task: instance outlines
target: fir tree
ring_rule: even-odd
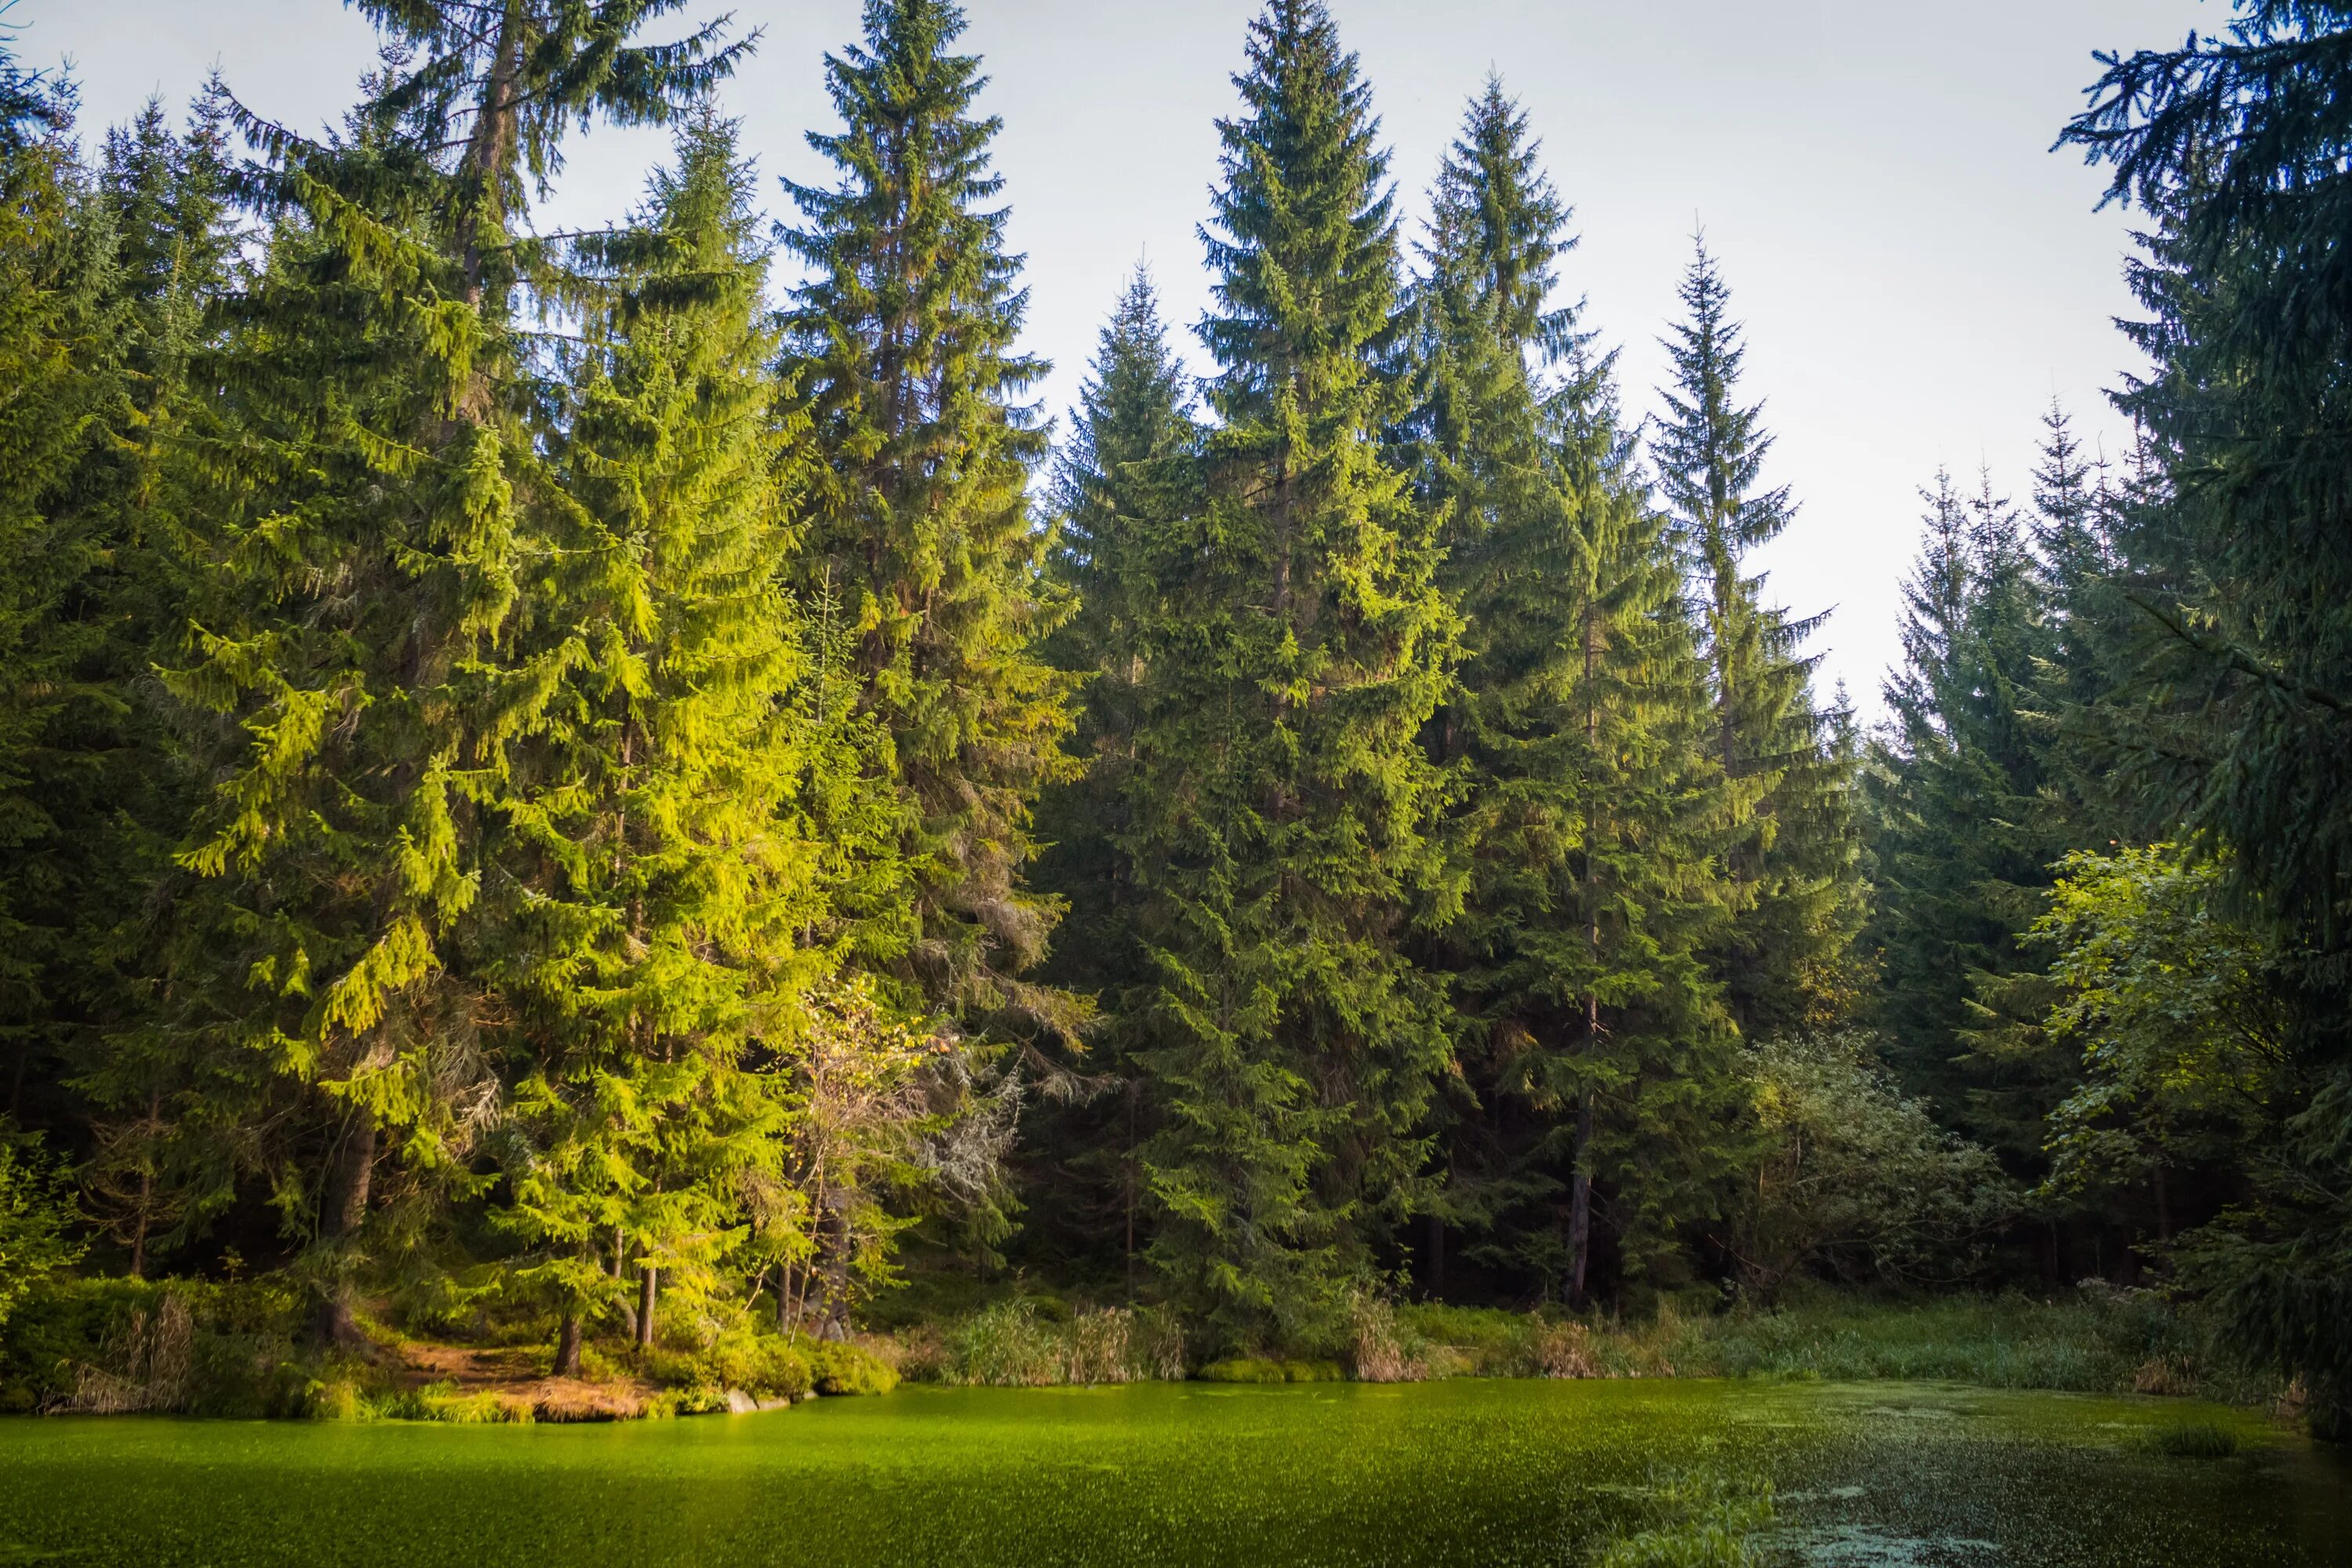
[[[2352,217],[2352,180],[2344,164],[2352,103],[2342,86],[2352,21],[2343,4],[2246,0],[2227,35],[2190,38],[2179,48],[2114,56],[2064,139],[2114,166],[2110,196],[2137,199],[2155,221],[2132,279],[2147,317],[2129,329],[2156,368],[2121,401],[2148,437],[2152,472],[2121,529],[2119,586],[2132,608],[2102,749],[2151,839],[2182,839],[2220,866],[2225,913],[2260,924],[2292,955],[2289,1051],[2304,1084],[2249,1204],[2206,1239],[2197,1280],[2214,1288],[2239,1343],[2305,1382],[2315,1432],[2352,1436],[2352,1063],[2344,1026],[2352,984],[2352,794],[2345,788],[2352,743],[2341,698],[2352,676],[2352,531],[2347,531],[2347,364],[2352,364],[2352,277],[2342,238]]]
[[[1242,1344],[1307,1333],[1367,1269],[1377,1221],[1415,1202],[1422,1120],[1447,1051],[1435,996],[1398,950],[1415,910],[1444,896],[1443,862],[1429,829],[1439,782],[1418,741],[1442,691],[1453,625],[1433,582],[1434,543],[1381,440],[1402,410],[1396,384],[1383,375],[1399,291],[1395,226],[1368,90],[1326,10],[1312,0],[1275,0],[1249,27],[1241,116],[1220,122],[1224,174],[1205,241],[1218,281],[1202,335],[1216,363],[1205,504],[1160,538],[1130,801],[1154,994],[1140,1023],[1160,1128],[1144,1156],[1158,1216],[1152,1258],[1217,1340]]]
[[[115,515],[100,471],[122,422],[128,314],[117,285],[117,240],[110,211],[93,194],[66,136],[67,107],[0,50],[0,112],[9,116],[0,151],[0,844],[9,866],[0,883],[0,1035],[9,1045],[7,1112],[21,1114],[28,1079],[45,1088],[70,1023],[83,1012],[74,952],[89,915],[131,896],[105,847],[87,841],[91,805],[112,784],[105,742],[118,732],[120,698],[106,683],[120,652],[108,562]]]
[[[971,112],[985,83],[978,58],[950,52],[966,24],[946,0],[867,0],[862,43],[827,58],[828,86],[844,127],[808,141],[843,175],[837,186],[786,184],[804,224],[783,237],[814,273],[797,292],[787,374],[800,389],[824,464],[812,490],[802,578],[808,590],[838,596],[856,631],[860,706],[894,742],[885,764],[899,802],[894,844],[907,884],[867,903],[857,959],[893,982],[897,1004],[957,1017],[969,1028],[1003,1018],[1015,1028],[1068,1030],[1077,1020],[1066,996],[1019,978],[1043,956],[1059,906],[1024,887],[1034,795],[1071,768],[1062,751],[1070,680],[1044,662],[1038,645],[1065,611],[1042,574],[1045,535],[1032,521],[1026,482],[1047,438],[1018,397],[1047,367],[1014,351],[1025,306],[1017,258],[1005,252],[1002,183],[988,163],[1000,121]]]
[[[67,835],[87,860],[75,949],[73,1028],[70,1086],[92,1112],[87,1183],[93,1209],[141,1274],[155,1247],[183,1238],[203,1210],[219,1130],[190,1114],[201,1069],[157,1013],[152,951],[160,925],[152,889],[169,874],[169,854],[202,788],[151,673],[184,657],[192,552],[187,533],[201,517],[187,436],[205,420],[205,398],[188,371],[206,338],[208,313],[230,286],[239,230],[231,200],[226,92],[215,79],[194,103],[186,133],[175,133],[155,100],[130,125],[109,132],[91,195],[106,210],[118,240],[112,285],[119,310],[121,387],[79,486],[102,567],[82,584],[83,618],[102,635],[86,663],[85,682],[103,698],[88,705],[69,743],[80,764]]]
[[[1663,491],[1680,528],[1705,606],[1718,757],[1739,813],[1727,855],[1740,915],[1719,961],[1737,1016],[1750,1034],[1786,1030],[1834,1016],[1852,990],[1847,958],[1862,913],[1857,832],[1851,811],[1852,780],[1834,747],[1835,720],[1817,710],[1809,681],[1814,660],[1796,651],[1819,623],[1790,618],[1762,600],[1763,579],[1742,571],[1748,553],[1780,534],[1794,513],[1787,488],[1759,489],[1773,438],[1761,427],[1762,406],[1737,401],[1745,350],[1718,271],[1702,239],[1679,292],[1688,315],[1666,343],[1675,372],[1655,450]]]
[[[2037,719],[2051,647],[2041,579],[2015,510],[1985,483],[1975,501],[1963,500],[1944,474],[1933,491],[1920,564],[1906,588],[1905,664],[1885,688],[1893,725],[1876,754],[1872,773],[1876,899],[1870,935],[1883,968],[1879,1010],[1892,1065],[1909,1090],[1931,1100],[1940,1119],[1989,1142],[2021,1173],[2039,1173],[2042,1115],[2053,1102],[2044,1060],[2017,1039],[1988,1050],[1997,1011],[2029,1018],[2035,1005],[2024,994],[2000,994],[2042,967],[2021,945],[2064,845],[2045,794],[2044,742]]]

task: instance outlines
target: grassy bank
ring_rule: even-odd
[[[951,1385],[1034,1386],[1201,1378],[1234,1383],[1517,1377],[1951,1381],[2000,1388],[2198,1396],[2244,1405],[2276,1400],[2280,1390],[2237,1369],[2193,1312],[2146,1294],[2083,1289],[2053,1299],[2012,1295],[1901,1300],[1820,1293],[1775,1310],[1678,1311],[1670,1306],[1641,1320],[1360,1300],[1341,1341],[1278,1356],[1203,1358],[1165,1309],[1087,1306],[1034,1293],[837,1344],[780,1337],[748,1319],[677,1319],[649,1350],[608,1341],[588,1346],[580,1377],[550,1376],[553,1325],[525,1314],[479,1325],[471,1336],[415,1337],[374,1321],[363,1352],[326,1355],[303,1345],[299,1296],[284,1282],[58,1281],[26,1303],[0,1331],[0,1410],[485,1422],[635,1419],[755,1408],[819,1394],[883,1394],[901,1380]]]
[[[551,1376],[553,1322],[525,1314],[482,1321],[471,1336],[419,1338],[382,1321],[363,1320],[366,1345],[330,1353],[305,1343],[303,1299],[295,1288],[277,1279],[238,1283],[103,1279],[48,1281],[0,1325],[0,1412],[73,1414],[173,1413],[241,1418],[410,1419],[469,1424],[652,1418],[756,1407],[820,1395],[885,1394],[899,1381],[890,1363],[860,1345],[783,1338],[746,1321],[682,1320],[659,1344],[645,1349],[610,1341],[584,1347],[581,1376]]]
[[[1185,1362],[1176,1328],[1150,1311],[1075,1308],[1049,1297],[1001,1302],[945,1324],[915,1325],[866,1342],[908,1381],[1005,1386],[1123,1382],[1187,1374],[1238,1382],[1304,1381],[1332,1374],[1383,1383],[1462,1377],[1606,1378],[1695,1376],[1839,1381],[1895,1379],[1961,1382],[2007,1389],[2191,1395],[2245,1405],[2276,1399],[2280,1390],[2231,1363],[2196,1313],[2144,1293],[2084,1290],[2045,1299],[2015,1294],[1907,1300],[1822,1294],[1775,1310],[1677,1311],[1669,1306],[1642,1320],[1424,1304],[1363,1303],[1355,1313],[1349,1342],[1297,1357]]]

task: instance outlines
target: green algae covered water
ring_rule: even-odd
[[[902,1391],[885,1399],[832,1400],[769,1414],[598,1427],[331,1426],[115,1418],[0,1421],[0,1563],[328,1565],[627,1565],[1089,1564],[1393,1565],[1579,1564],[1643,1521],[1664,1482],[1699,1470],[1773,1487],[1778,1517],[1756,1540],[1766,1562],[1843,1565],[2283,1565],[2352,1563],[2352,1467],[2244,1412],[2159,1402],[1893,1384],[1834,1385],[1696,1382],[1463,1382],[1416,1385]],[[2230,1457],[2169,1457],[2147,1441],[2155,1428],[2210,1422],[2239,1439]]]

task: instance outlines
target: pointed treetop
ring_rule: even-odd
[[[1541,143],[1530,135],[1526,112],[1507,94],[1500,75],[1490,74],[1483,90],[1468,105],[1461,132],[1444,155],[1433,188],[1429,239],[1422,250],[1439,276],[1461,269],[1494,314],[1496,327],[1509,342],[1539,347],[1549,360],[1572,353],[1579,307],[1545,309],[1558,279],[1554,263],[1579,243],[1566,229],[1572,215],[1541,166]]]
[[[1785,487],[1754,493],[1774,439],[1762,428],[1763,402],[1741,406],[1736,395],[1745,353],[1741,325],[1728,317],[1728,292],[1701,231],[1694,236],[1695,258],[1677,292],[1688,315],[1664,342],[1675,369],[1675,385],[1662,394],[1669,413],[1655,446],[1664,492],[1678,514],[1699,531],[1702,549],[1721,548],[1732,558],[1780,534],[1795,511]]]
[[[1217,279],[1213,291],[1218,306],[1198,329],[1206,346],[1228,376],[1220,395],[1247,401],[1263,393],[1269,368],[1278,381],[1299,353],[1348,353],[1384,338],[1395,301],[1397,238],[1393,190],[1385,185],[1390,155],[1377,144],[1381,123],[1371,108],[1370,90],[1321,0],[1272,0],[1249,25],[1245,69],[1233,77],[1245,112],[1218,121],[1223,179],[1212,192],[1213,221],[1199,231]]]

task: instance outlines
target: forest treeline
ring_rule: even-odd
[[[1723,274],[1701,244],[1685,278],[1656,418],[1626,413],[1613,360],[1559,287],[1572,215],[1532,127],[1499,81],[1473,95],[1416,222],[1403,218],[1369,85],[1318,0],[1273,0],[1249,26],[1202,236],[1213,286],[1195,380],[1143,274],[1118,302],[1061,438],[1040,409],[982,71],[944,0],[867,0],[862,38],[826,58],[825,181],[765,187],[736,143],[721,87],[751,42],[673,18],[685,0],[360,0],[385,48],[338,131],[305,137],[215,80],[180,124],[160,105],[85,145],[68,82],[0,61],[0,1013],[12,1132],[0,1144],[0,1308],[54,1268],[142,1275],[278,1268],[309,1292],[326,1343],[379,1312],[429,1330],[496,1310],[541,1314],[563,1372],[588,1339],[756,1310],[789,1331],[836,1334],[912,1263],[1173,1306],[1202,1353],[1317,1346],[1378,1295],[1619,1307],[1692,1290],[1768,1300],[1800,1275],[1918,1285],[2147,1278],[2206,1301],[2338,1432],[2352,1406],[2352,390],[2351,5],[2245,0],[2228,37],[2112,58],[2065,134],[2141,217],[2132,451],[2094,455],[2054,407],[2023,499],[1934,476],[1883,728],[1865,735],[1754,563],[1792,518]],[[626,223],[550,237],[527,221],[580,130],[669,124],[676,150]]]

